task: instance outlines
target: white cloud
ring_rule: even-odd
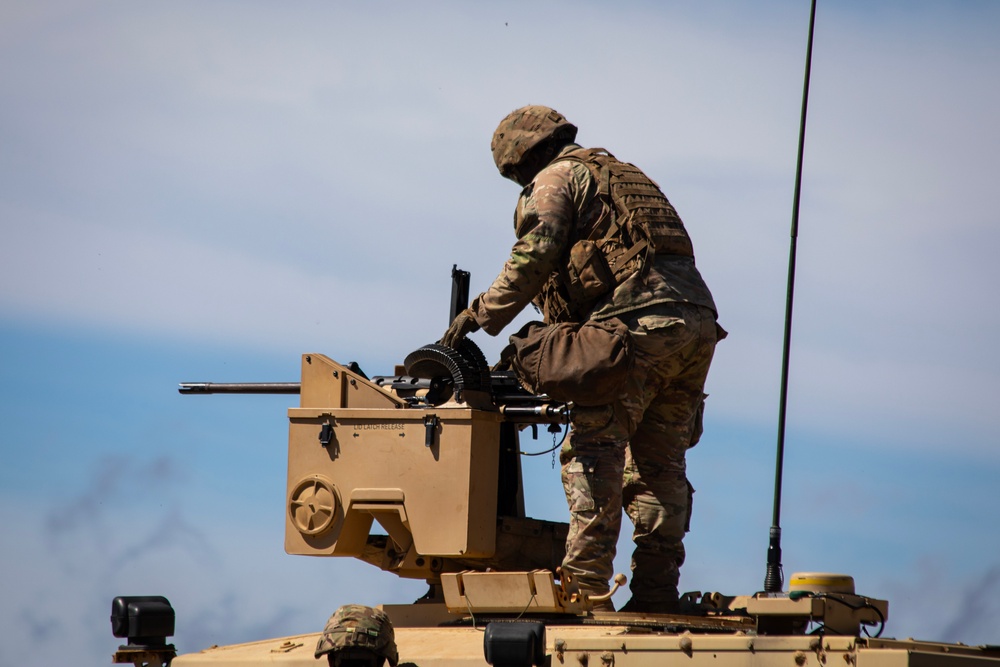
[[[89,327],[108,326],[122,330],[220,342],[236,339],[243,345],[331,345],[343,349],[363,349],[368,341],[367,323],[381,315],[398,322],[417,323],[411,329],[388,330],[389,342],[404,345],[402,333],[433,339],[447,322],[429,328],[423,309],[445,312],[447,273],[440,270],[443,297],[428,292],[412,293],[394,292],[393,285],[374,272],[356,276],[335,274],[339,250],[330,252],[330,266],[296,267],[220,247],[212,247],[138,226],[134,229],[116,230],[91,224],[29,218],[9,236],[3,250],[2,302],[6,312],[60,323],[75,322]]]

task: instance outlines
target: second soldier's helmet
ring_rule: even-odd
[[[329,653],[330,665],[381,665],[387,661],[390,667],[396,667],[398,663],[398,655],[392,625],[387,615],[383,611],[362,605],[343,605],[331,616],[318,642],[315,653],[316,658]]]
[[[563,115],[549,107],[537,105],[529,105],[513,111],[502,120],[494,133],[491,144],[491,149],[496,166],[503,176],[525,185],[535,174],[524,174],[525,158],[531,149],[557,136],[567,142],[574,141],[578,128],[567,121]]]

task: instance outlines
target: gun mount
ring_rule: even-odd
[[[285,548],[288,554],[355,557],[403,577],[424,579],[437,588],[442,573],[493,570],[511,571],[556,570],[563,558],[567,524],[525,517],[519,462],[518,429],[527,424],[557,425],[568,422],[569,406],[527,393],[510,372],[491,371],[481,351],[467,339],[455,350],[435,343],[412,352],[395,375],[368,377],[355,363],[341,364],[319,353],[302,355],[300,383],[183,383],[180,393],[299,393],[299,406],[288,409],[289,426]],[[385,534],[371,532],[377,523]]]

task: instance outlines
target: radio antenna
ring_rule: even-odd
[[[781,541],[780,515],[788,377],[796,255],[801,184],[808,100],[816,6],[816,0],[812,0],[811,5],[801,111],[790,240],[782,362],[777,443],[776,466],[772,524],[770,528],[764,591],[770,593],[781,592],[783,585],[783,575],[781,561]]]

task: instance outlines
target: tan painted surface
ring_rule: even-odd
[[[669,665],[731,667],[775,667],[855,665],[859,667],[959,667],[965,665],[1000,665],[1000,652],[990,655],[975,647],[908,641],[863,640],[852,637],[756,636],[739,633],[720,634],[662,633],[622,625],[600,626],[570,626],[548,625],[546,633],[546,651],[549,667],[649,667]],[[412,663],[420,667],[460,667],[485,665],[482,628],[463,627],[441,628],[397,628],[396,637],[401,664]],[[318,633],[212,649],[179,657],[174,662],[174,667],[190,667],[232,665],[308,665],[312,667],[323,664],[312,657],[319,637]]]

